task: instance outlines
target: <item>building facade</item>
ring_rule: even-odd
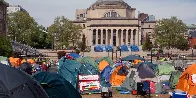
[[[8,8],[9,4],[3,0],[1,0],[0,3],[0,36],[6,36],[7,32],[7,20],[6,22],[7,18],[6,20],[7,14],[7,6]]]
[[[76,12],[76,19],[73,23],[81,25],[84,28],[82,33],[84,34],[86,38],[86,42],[87,46],[102,45],[110,45],[114,46],[129,45],[135,45],[140,46],[142,43],[142,41],[145,37],[146,33],[153,33],[153,29],[155,26],[155,18],[154,20],[150,20],[148,15],[146,14],[142,16],[142,14],[140,15],[136,15],[136,8],[132,8],[132,7],[122,0],[98,0],[88,8],[86,9],[77,9]]]
[[[19,11],[28,12],[26,10],[19,5],[9,5],[9,7],[7,7],[7,11],[8,15],[9,13],[13,13]]]
[[[196,25],[194,24],[190,25],[187,25],[188,28],[187,29],[186,35],[187,35],[189,42],[189,46],[193,48],[194,48],[194,47],[196,44]]]

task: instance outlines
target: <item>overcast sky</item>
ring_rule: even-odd
[[[41,25],[45,26],[46,27],[52,24],[56,16],[62,16],[62,15],[68,18],[69,19],[74,20],[75,18],[75,10],[78,9],[84,9],[88,7],[97,0],[4,0],[13,5],[20,5],[29,12],[32,17]],[[156,19],[172,17],[170,16],[176,16],[188,24],[196,24],[196,0],[123,0],[128,3],[131,7],[136,8],[136,12],[140,11],[141,12],[147,13],[151,15],[155,15]]]

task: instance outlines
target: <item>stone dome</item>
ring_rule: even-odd
[[[97,0],[95,3],[90,6],[90,8],[94,9],[99,8],[97,9],[102,8],[112,8],[110,7],[119,8],[131,8],[127,3],[122,0]]]

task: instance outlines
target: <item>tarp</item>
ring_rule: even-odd
[[[130,91],[138,89],[137,88],[137,84],[135,80],[137,80],[135,78],[136,74],[135,71],[131,70],[133,71],[130,71],[125,80],[124,80],[122,85],[121,86],[121,87]]]
[[[45,72],[42,72],[38,73],[33,76],[39,83],[40,85],[41,83],[44,89],[47,93],[49,97],[50,98],[82,98],[78,91],[65,79],[63,77],[56,73]]]
[[[112,52],[113,48],[111,45],[106,45],[105,48],[106,52]]]
[[[20,58],[16,58],[10,57],[9,60],[12,66],[15,67],[19,67],[21,63],[21,62]]]
[[[174,65],[173,67],[171,64],[167,63],[163,64],[165,63],[162,64],[159,64],[157,67],[158,76],[159,75],[171,75],[172,72],[175,71]]]
[[[97,64],[98,63],[104,60],[106,60],[110,65],[111,66],[115,65],[114,64],[114,61],[109,57],[103,57],[96,60]]]
[[[174,67],[179,67],[183,68],[185,64],[186,63],[182,60],[175,60],[174,63]]]
[[[120,48],[121,51],[129,51],[128,46],[125,45],[121,45]]]
[[[139,77],[142,79],[148,78],[152,78],[156,77],[154,69],[150,66],[144,63],[140,63],[140,64],[133,66],[138,69]]]
[[[6,65],[0,64],[0,73],[1,71],[0,78],[0,94],[1,98],[48,98],[47,94],[46,93],[38,83],[29,76],[23,72],[17,69]]]
[[[176,89],[179,89],[183,91],[188,93],[190,95],[196,95],[196,85],[195,87],[196,83],[196,77],[195,79],[196,76],[192,76],[195,75],[196,75],[196,64],[192,64],[194,65],[189,66],[181,75],[179,79],[178,83],[176,87]]]
[[[75,59],[78,58],[82,57],[78,54],[74,53],[71,53],[69,54],[68,55]]]
[[[112,67],[108,66],[107,65],[101,73],[101,77],[105,79],[106,82],[110,82],[110,77],[111,75],[110,74],[112,70]]]
[[[131,48],[131,51],[136,52],[140,51],[139,50],[139,47],[135,45],[133,45],[129,48]]]
[[[77,58],[76,60],[81,63],[87,63],[91,64],[94,68],[98,69],[98,64],[96,63],[94,59],[88,56],[86,57]]]
[[[97,52],[103,52],[103,48],[102,45],[98,45],[94,47],[94,51]]]
[[[65,62],[61,63],[64,65],[60,65],[58,72],[59,74],[60,75],[68,81],[75,87],[76,87],[77,80],[79,69],[79,68],[83,65],[75,60],[65,60]]]
[[[135,55],[130,55],[121,59],[124,61],[128,61],[135,60],[145,60],[145,59]]]
[[[101,61],[98,65],[99,71],[102,72],[107,65],[108,67],[109,63],[105,60]]]

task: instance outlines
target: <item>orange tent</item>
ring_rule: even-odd
[[[190,95],[196,95],[196,84],[195,82],[194,84],[192,79],[196,79],[191,76],[194,74],[196,74],[196,64],[192,64],[194,65],[189,66],[182,74],[180,77],[177,85],[176,88],[177,89],[183,90],[183,91],[188,93]]]
[[[27,62],[24,58],[21,62],[21,64],[25,62]]]
[[[21,63],[21,62],[20,58],[16,58],[10,57],[9,59],[12,66],[15,67],[19,67]]]
[[[124,66],[118,66],[113,72],[111,75],[110,82],[112,85],[113,86],[118,86],[122,85],[122,84],[126,78],[126,75],[118,75],[118,71]]]
[[[101,61],[98,65],[98,67],[101,73],[103,71],[105,67],[109,65],[109,63],[105,60]]]
[[[139,63],[143,61],[141,60],[134,60],[133,65],[138,64]]]
[[[32,59],[28,59],[27,62],[30,64],[34,64],[36,62]]]

